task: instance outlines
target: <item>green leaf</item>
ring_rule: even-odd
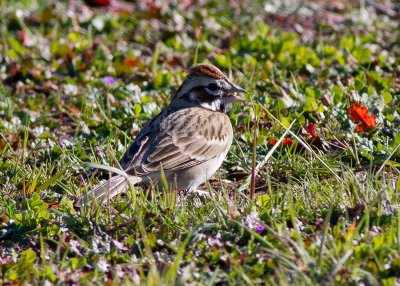
[[[346,48],[351,51],[352,49],[353,51],[354,45],[354,38],[351,36],[346,36],[348,37],[344,36],[346,37],[342,37],[340,41],[340,47],[346,49]]]
[[[258,205],[263,208],[268,207],[270,202],[270,196],[268,195],[260,195],[262,196],[258,196],[256,200]]]
[[[355,81],[355,86],[358,91],[362,90],[364,86],[364,84],[361,80],[357,79]]]
[[[368,150],[364,147],[366,146],[364,146],[360,148],[360,153],[361,151],[362,156],[370,161],[374,161],[374,156],[368,152]]]
[[[311,97],[314,98],[315,98],[315,94],[316,95],[314,90],[307,87],[305,91],[306,95]]]
[[[140,104],[136,103],[135,102],[134,109],[134,113],[137,118],[140,114],[142,110],[142,108]]]
[[[387,104],[391,102],[392,100],[392,95],[388,92],[382,92],[381,96],[382,96],[383,99],[385,104]]]
[[[35,177],[30,186],[29,190],[29,194],[34,192],[39,178],[42,170],[42,166],[41,165]]]
[[[231,66],[231,61],[230,56],[227,56],[222,54],[218,54],[216,57],[217,64],[221,67],[226,68],[230,68]]]
[[[400,163],[398,162],[393,161],[391,160],[387,160],[386,163],[386,165],[392,166],[393,167],[398,168],[400,167]]]
[[[29,51],[26,47],[22,46],[22,44],[18,41],[15,39],[11,37],[10,36],[7,40],[9,44],[16,53],[19,54],[24,53],[28,53]]]
[[[7,50],[7,56],[13,59],[18,59],[18,55],[16,51],[11,49],[9,50]]]
[[[142,97],[141,100],[143,104],[151,103],[153,100],[151,96],[147,95],[146,95]]]
[[[285,127],[289,127],[290,125],[290,120],[286,117],[282,117],[281,116],[280,121]]]
[[[34,193],[33,193],[32,197],[26,200],[26,204],[27,208],[25,209],[30,210],[37,211],[44,210],[48,208],[48,205],[43,201],[41,199],[38,193],[36,192]]]
[[[370,63],[372,58],[371,55],[371,50],[370,50],[367,48],[361,47],[357,47],[353,52],[353,56],[361,63]]]
[[[304,108],[304,111],[311,112],[316,111],[318,109],[318,105],[315,99],[316,98],[308,97],[307,96]]]
[[[172,76],[171,75],[171,74],[164,70],[160,72],[157,72],[155,78],[154,76],[153,83],[155,88],[160,88],[166,86],[170,81]]]
[[[59,178],[61,178],[65,171],[65,169],[64,169],[60,171],[55,175],[39,186],[38,186],[36,190],[39,191],[44,189],[54,184],[58,181]]]
[[[20,264],[27,265],[25,266],[32,265],[34,263],[37,257],[35,252],[31,249],[27,249],[22,252],[19,260]]]
[[[333,95],[333,101],[336,106],[340,101],[341,103],[342,98],[343,90],[340,86],[334,86],[331,88],[331,92]]]

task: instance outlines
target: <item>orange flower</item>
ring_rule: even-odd
[[[80,111],[75,105],[71,105],[70,108],[71,115],[72,114],[79,114],[80,112]]]
[[[0,223],[6,223],[8,221],[8,217],[3,213],[2,215],[1,213],[0,219]]]
[[[358,104],[355,104],[349,108],[348,111],[350,119],[355,123],[360,123],[356,126],[355,131],[358,132],[365,131],[369,131],[377,127],[377,125],[376,120],[374,116],[370,114],[368,114],[368,109],[365,107]]]
[[[283,139],[282,143],[284,146],[288,146],[292,145],[293,141],[293,140],[289,138],[284,138],[286,139]],[[268,142],[268,144],[272,146],[276,144],[278,141],[278,139],[274,137],[271,137]]]
[[[274,137],[271,137],[269,140],[269,145],[273,146],[274,145],[277,143],[278,139]]]
[[[293,141],[293,140],[289,138],[285,138],[282,143],[284,143],[282,144],[288,146],[292,145]]]

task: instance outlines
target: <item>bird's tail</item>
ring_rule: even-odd
[[[95,200],[101,203],[105,201],[114,197],[128,188],[128,180],[126,177],[119,175],[113,177],[87,194],[88,202],[91,202]],[[129,182],[133,185],[139,183],[142,179],[139,177],[129,176]],[[78,200],[78,201],[75,205],[80,208],[85,199],[84,195],[83,197]]]

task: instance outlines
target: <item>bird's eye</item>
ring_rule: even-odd
[[[206,87],[211,91],[215,91],[219,89],[219,86],[215,83],[211,83]]]

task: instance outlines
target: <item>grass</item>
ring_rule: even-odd
[[[400,186],[400,109],[398,5],[388,2],[383,8],[372,1],[327,3],[278,1],[270,3],[228,1],[224,8],[216,1],[187,1],[183,3],[148,2],[138,3],[115,1],[112,6],[92,8],[78,1],[6,1],[0,5],[0,283],[5,284],[210,285],[311,285],[396,285],[400,283],[400,215],[398,211]],[[234,143],[223,165],[214,178],[201,187],[209,196],[158,190],[148,191],[137,186],[103,205],[74,207],[75,201],[111,174],[92,167],[118,168],[118,160],[142,126],[168,104],[171,95],[183,80],[188,69],[194,62],[210,62],[221,68],[234,82],[248,89],[248,104],[233,106],[228,112],[235,130]],[[374,129],[357,132],[348,110],[356,103],[366,107],[378,124]]]

